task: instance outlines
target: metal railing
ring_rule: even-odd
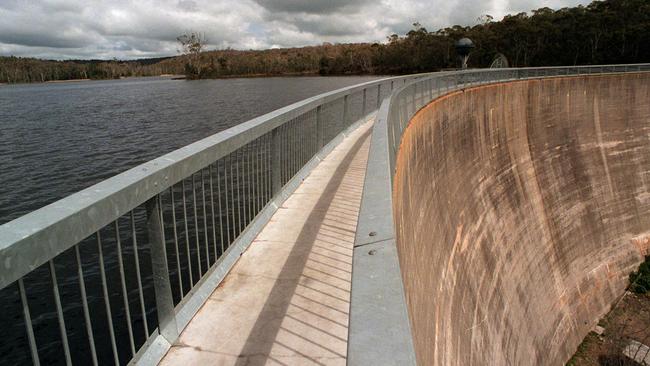
[[[525,79],[625,72],[650,72],[650,64],[634,64],[630,65],[601,65],[595,66],[486,69],[438,73],[426,76],[396,89],[382,104],[377,114],[372,134],[369,156],[354,247],[349,337],[348,342],[348,365],[377,365],[381,364],[412,365],[416,363],[395,240],[392,198],[392,185],[396,156],[403,132],[417,111],[438,97],[464,88],[486,84]]]
[[[315,96],[241,124],[136,167],[10,222],[0,226],[0,296],[6,304],[14,305],[19,317],[11,317],[5,308],[4,347],[13,349],[16,358],[4,358],[7,363],[19,363],[63,360],[67,363],[98,364],[157,363],[206,299],[286,197],[296,188],[302,178],[339,142],[346,131],[364,121],[379,108],[381,102],[393,89],[425,74],[382,79]]]
[[[11,309],[4,309],[3,344],[19,350],[17,358],[3,358],[9,363],[63,360],[67,363],[98,364],[157,363],[203,303],[282,202],[308,173],[341,139],[346,132],[365,120],[381,106],[373,133],[368,175],[374,174],[373,179],[367,179],[358,229],[359,243],[394,238],[390,197],[390,186],[396,149],[403,129],[416,111],[438,95],[471,85],[523,78],[649,69],[648,64],[575,68],[505,69],[422,74],[382,79],[319,95],[259,117],[148,162],[15,220],[0,226],[0,298],[20,314],[17,318],[10,317]],[[350,360],[357,360],[363,345],[358,338],[358,324],[368,317],[380,317],[375,326],[391,323],[380,310],[392,308],[383,304],[373,313],[357,315],[363,292],[353,291],[350,342]],[[371,347],[377,355],[395,349],[395,345],[383,349],[380,344],[396,340],[388,336]],[[358,274],[366,270],[363,263],[358,266],[356,253],[353,288],[358,289]],[[379,276],[390,276],[394,271],[381,269]],[[366,236],[371,231],[376,232],[369,240]],[[394,288],[402,288],[400,279]],[[372,334],[364,342],[377,338]],[[377,303],[366,299],[366,305]]]

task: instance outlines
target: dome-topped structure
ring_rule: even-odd
[[[467,54],[475,47],[473,42],[468,38],[462,38],[457,41],[456,40],[455,46],[458,53],[462,55]]]
[[[468,61],[470,51],[475,47],[473,42],[468,38],[460,38],[455,44],[456,51],[459,56],[461,63],[461,68],[463,69],[467,68],[467,59]]]

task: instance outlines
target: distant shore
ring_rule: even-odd
[[[96,79],[87,78],[77,79],[53,80],[42,81],[24,82],[14,83],[0,82],[0,85],[24,85],[33,84],[64,83],[75,83],[93,81],[123,80],[124,79],[147,78],[167,78],[175,80],[184,79],[186,78],[185,75],[171,74],[160,74],[162,75],[142,76],[134,76],[122,77],[111,79],[112,78],[100,79],[102,78]]]
[[[0,85],[15,85],[38,84],[44,84],[53,83],[57,84],[64,83],[76,83],[92,81],[113,80],[117,80],[141,78],[167,78],[173,80],[214,80],[223,79],[246,78],[264,78],[287,77],[312,77],[321,76],[325,77],[340,76],[384,76],[386,75],[374,74],[344,74],[338,75],[334,74],[328,75],[322,75],[316,72],[298,72],[294,73],[270,74],[261,73],[232,75],[223,75],[198,78],[189,78],[185,75],[173,74],[165,74],[149,76],[136,76],[122,77],[115,79],[94,79],[88,78],[78,79],[56,80],[38,81],[26,83],[12,83],[0,82]]]

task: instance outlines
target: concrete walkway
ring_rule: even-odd
[[[368,122],[357,129],[324,159],[288,200],[281,207],[196,315],[162,361],[162,365],[345,365],[346,359],[353,245],[365,174],[372,123]]]

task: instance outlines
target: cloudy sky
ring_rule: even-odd
[[[454,24],[471,25],[483,14],[489,14],[500,20],[505,15],[547,6],[555,9],[580,4],[588,4],[587,0],[337,0],[0,0],[0,55],[10,55],[60,59],[78,58],[125,59],[177,55],[176,37],[183,32],[198,31],[205,33],[210,49],[230,47],[238,49],[255,49],[312,45],[324,42],[382,42],[392,33],[405,34],[417,20],[430,31]]]

